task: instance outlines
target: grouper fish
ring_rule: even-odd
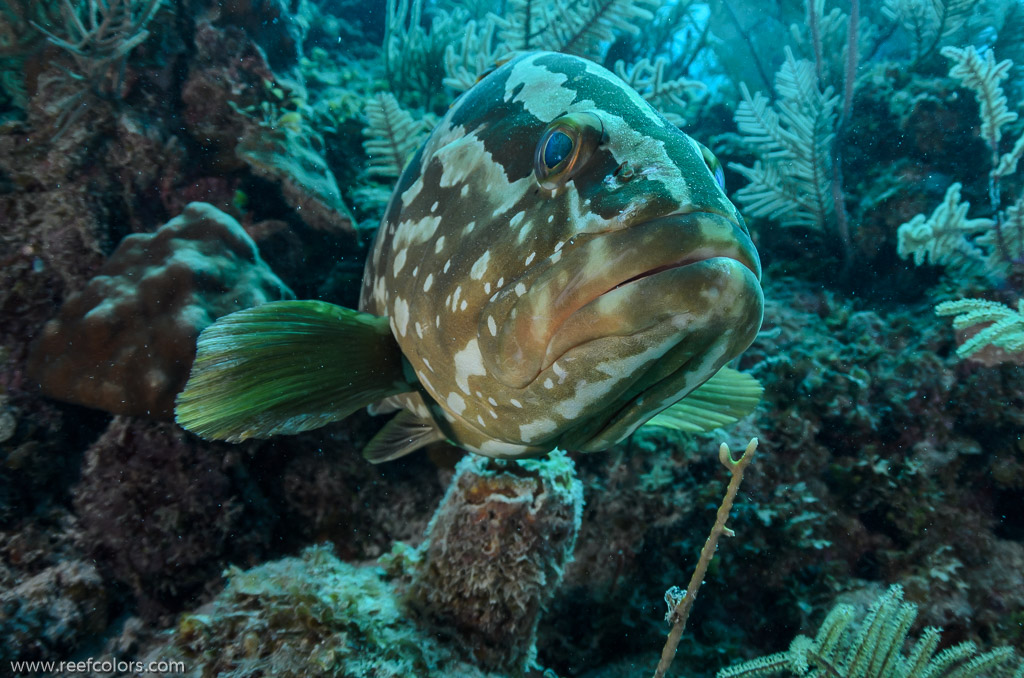
[[[724,193],[722,167],[709,150],[675,127],[615,74],[583,58],[541,51],[517,55],[458,98],[401,173],[366,264],[359,312],[319,301],[278,301],[226,315],[203,331],[188,384],[177,400],[177,422],[202,437],[235,441],[308,430],[342,418],[367,405],[376,413],[399,410],[363,452],[372,462],[393,459],[439,439],[483,455],[510,458],[543,454],[557,447],[586,451],[605,450],[647,422],[701,431],[738,419],[756,406],[761,390],[756,380],[725,366],[749,346],[761,326],[763,309],[759,259],[740,214]]]

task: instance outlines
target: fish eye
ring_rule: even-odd
[[[604,132],[602,122],[596,115],[589,113],[576,113],[562,116],[551,122],[545,129],[536,148],[534,160],[536,178],[541,186],[549,190],[557,188],[568,182],[584,166],[603,139]]]
[[[549,171],[553,170],[559,164],[569,155],[573,148],[573,141],[570,137],[560,130],[554,130],[547,138],[542,157],[545,168]]]
[[[724,169],[721,163],[711,150],[699,142],[696,142],[700,148],[702,156],[708,168],[711,172],[718,186],[724,191],[725,189],[725,182]]]

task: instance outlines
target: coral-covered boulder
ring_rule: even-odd
[[[571,560],[583,509],[582,483],[576,478],[574,463],[563,453],[556,450],[543,459],[504,461],[469,454],[459,464],[447,492],[430,523],[424,544],[419,549],[420,562],[409,592],[408,603],[442,634],[452,633],[460,646],[467,647],[477,664],[521,676],[536,662],[536,625],[561,582],[565,564]]]
[[[29,357],[29,374],[40,383],[45,394],[56,399],[126,415],[171,418],[175,396],[185,385],[194,356],[196,340],[201,330],[224,314],[274,300],[295,298],[291,291],[260,258],[256,245],[234,218],[206,203],[190,203],[182,213],[151,234],[133,234],[124,239],[98,273],[82,291],[69,297],[55,318],[46,324]]]

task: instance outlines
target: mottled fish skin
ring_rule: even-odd
[[[487,456],[514,457],[543,453],[557,446],[588,451],[606,449],[705,381],[748,346],[760,327],[763,307],[758,258],[742,220],[707,166],[698,144],[667,121],[615,75],[588,60],[556,53],[529,53],[508,61],[457,100],[401,175],[366,266],[360,309],[390,318],[391,328],[424,391],[391,398],[389,403],[435,421],[448,440]],[[549,189],[542,186],[534,170],[535,150],[549,123],[562,116],[583,112],[604,129],[601,143],[568,183]]]

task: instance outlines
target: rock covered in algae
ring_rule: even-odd
[[[192,203],[178,216],[150,234],[132,234],[123,240],[95,277],[80,292],[70,296],[54,319],[46,324],[29,358],[29,371],[49,397],[120,414],[170,419],[176,394],[185,386],[200,331],[221,315],[273,300],[295,298],[291,291],[260,258],[256,245],[234,218],[206,203]]]
[[[571,560],[583,509],[582,483],[575,477],[573,462],[557,450],[544,459],[504,461],[473,455],[466,456],[459,464],[448,491],[427,529],[427,540],[420,548],[420,562],[409,593],[409,601],[433,624],[468,646],[480,665],[519,674],[534,664],[536,630],[540,617],[560,584],[565,564]]]
[[[417,627],[404,611],[400,596],[378,567],[353,565],[338,560],[327,547],[310,547],[299,556],[268,563],[244,572],[237,569],[229,570],[226,590],[210,603],[182,617],[165,645],[151,650],[148,660],[184,661],[187,676],[275,676],[280,678],[333,676],[387,678],[451,678],[501,678],[474,667],[433,637],[431,632]]]
[[[468,455],[461,463],[418,551],[398,542],[378,567],[341,562],[326,546],[308,548],[297,558],[286,558],[247,570],[229,569],[226,589],[211,602],[184,616],[162,644],[149,650],[146,659],[183,662],[191,676],[343,676],[347,678],[501,678],[534,674],[536,624],[561,579],[564,566],[571,556],[582,511],[582,484],[576,479],[572,462],[559,451],[542,460],[503,461]]]

